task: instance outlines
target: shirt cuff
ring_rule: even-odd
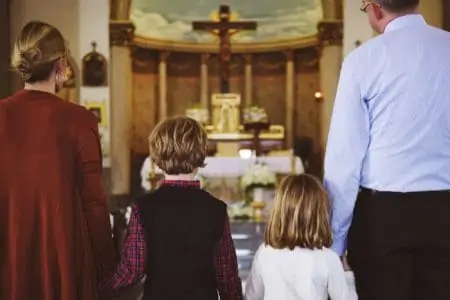
[[[333,251],[337,253],[339,257],[341,257],[343,256],[347,249],[347,244],[346,239],[334,239],[333,244],[331,248]]]

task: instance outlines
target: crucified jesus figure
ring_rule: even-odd
[[[232,53],[231,46],[231,36],[242,30],[256,30],[257,26],[257,22],[247,21],[231,21],[230,18],[231,17],[230,8],[228,5],[221,5],[219,8],[219,22],[211,21],[194,21],[192,24],[194,30],[201,30],[211,32],[218,36],[220,40],[219,48],[220,62],[221,93],[229,93],[230,91],[229,83],[230,75],[229,65]]]

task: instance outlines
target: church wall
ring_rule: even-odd
[[[355,48],[355,43],[358,41],[362,43],[372,38],[374,35],[373,29],[370,27],[367,16],[366,14],[362,13],[360,9],[361,5],[361,1],[349,0],[344,0],[344,24],[343,53],[344,57]]]
[[[280,124],[286,126],[285,122],[286,96],[286,59],[283,53],[279,52],[274,53],[260,54],[254,56],[253,71],[253,94],[254,98],[253,103],[266,109],[270,122],[274,124]]]
[[[92,53],[93,49],[92,43],[95,42],[96,46],[96,50],[106,61],[106,75],[108,78],[110,50],[109,35],[109,0],[78,0],[78,8],[79,12],[78,19],[78,32],[79,36],[78,43],[78,56],[73,55],[79,66],[83,74],[83,58],[88,54]],[[110,104],[110,93],[109,80],[107,80],[106,85],[98,86],[83,86],[82,80],[79,80],[80,85],[78,103],[89,108],[97,107],[102,109],[103,120],[99,125],[99,129],[103,151],[103,167],[110,167]],[[74,45],[71,49],[76,47]]]
[[[157,53],[151,51],[135,48],[137,49],[133,49],[133,97],[132,114],[133,118],[132,131],[133,129],[132,146],[133,152],[145,153],[148,152],[148,139],[147,139],[151,129],[155,126],[157,121],[158,101],[158,78]]]
[[[200,87],[199,77],[200,71],[200,59],[199,55],[187,53],[171,53],[167,63],[167,88],[168,116],[183,115],[188,107],[195,103],[199,103]]]
[[[444,24],[443,21],[443,2],[447,0],[427,0],[425,1],[420,1],[419,9],[428,23],[429,24],[436,27],[442,28]]]

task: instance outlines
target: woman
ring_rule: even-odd
[[[65,80],[68,49],[61,33],[51,25],[40,22],[30,22],[22,30],[15,44],[12,63],[25,83],[25,88],[8,98],[0,101],[0,299],[11,300],[98,300],[97,285],[99,281],[113,271],[115,261],[112,243],[107,202],[101,183],[102,159],[96,117],[83,107],[63,101],[55,95]]]

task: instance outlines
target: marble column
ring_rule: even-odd
[[[111,108],[110,117],[110,121],[111,143],[110,147],[111,161],[111,195],[114,197],[127,197],[130,192],[131,145],[132,129],[132,95],[133,91],[132,78],[132,61],[130,44],[132,40],[134,32],[134,27],[131,22],[121,21],[110,21],[110,42],[111,46],[110,73],[110,85],[111,89],[110,98],[110,104]]]
[[[253,91],[252,64],[252,55],[250,54],[246,54],[245,56],[244,54],[245,66],[245,75],[244,73],[245,79],[244,78],[245,84],[244,104],[245,105],[243,106],[248,107],[252,106],[253,98],[252,100],[253,95]]]
[[[165,51],[161,51],[159,54],[159,74],[158,72],[159,80],[159,118],[157,119],[161,120],[167,117],[168,113],[167,96],[167,60],[169,56],[169,52]]]
[[[208,89],[209,91],[208,84],[208,60],[210,55],[205,53],[206,54],[201,54],[200,76],[200,102],[203,108],[208,108],[209,110],[209,98]]]
[[[286,60],[286,72],[285,91],[286,103],[285,107],[286,127],[286,134],[287,132],[286,141],[286,147],[289,149],[293,147],[294,129],[293,123],[294,111],[294,99],[295,87],[294,83],[295,81],[294,51],[290,50],[285,52]]]
[[[320,84],[322,96],[321,111],[321,139],[320,143],[323,153],[325,152],[332,112],[334,104],[334,99],[336,94],[342,60],[343,23],[342,20],[332,20],[328,21],[321,21],[318,26],[320,44],[321,44],[320,73]]]

